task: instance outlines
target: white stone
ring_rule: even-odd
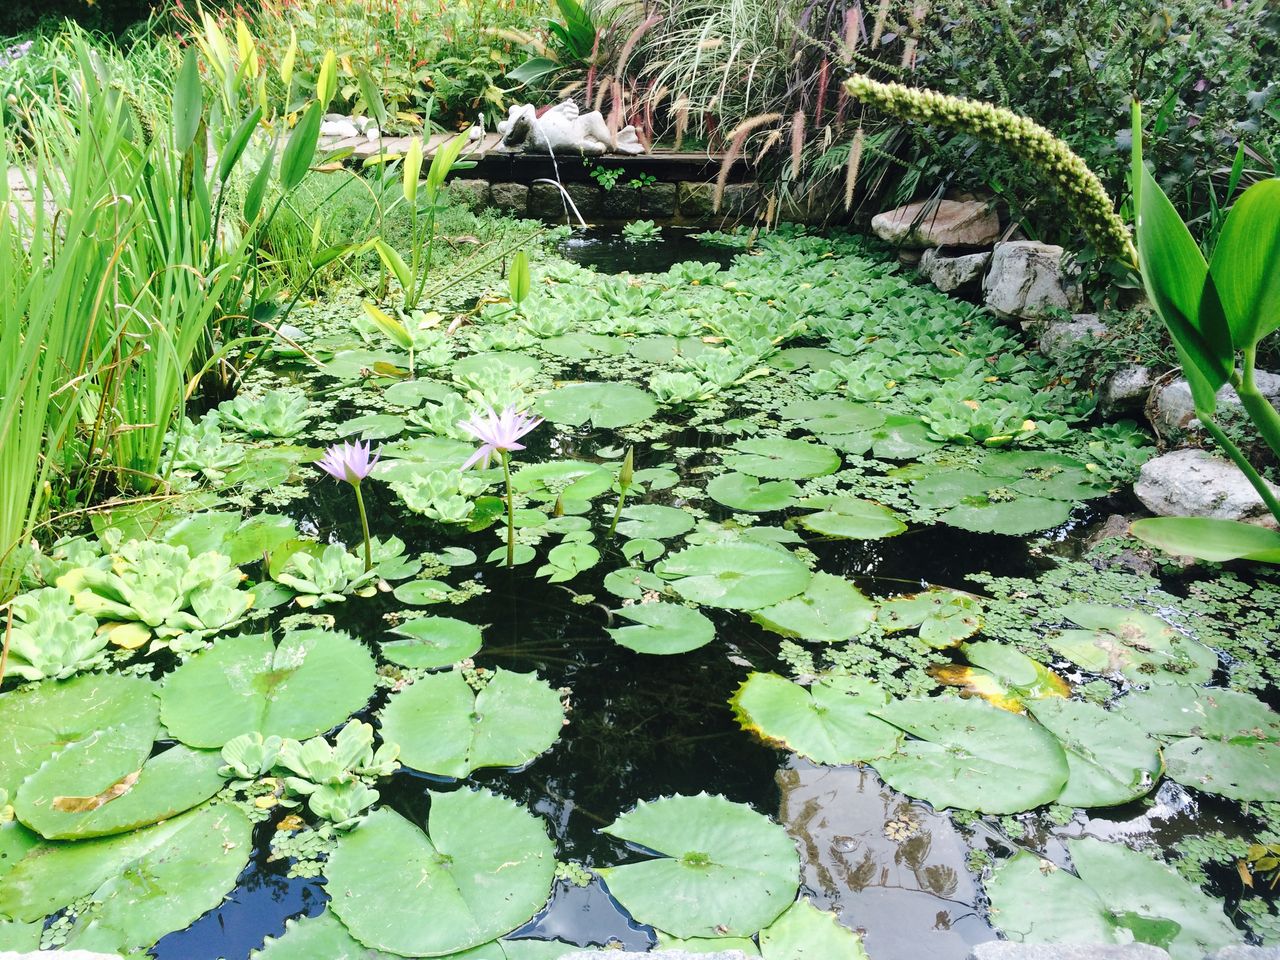
[[[1145,405],[1154,382],[1154,376],[1151,368],[1138,364],[1125,364],[1115,369],[1103,382],[1100,389],[1098,404],[1100,413],[1105,417],[1111,418],[1124,414],[1133,414],[1141,412]]]
[[[582,115],[574,101],[566,100],[539,116],[533,104],[515,105],[510,108],[507,120],[499,122],[497,129],[502,136],[502,146],[510,148],[518,147],[529,153],[547,153],[598,156],[610,151],[633,154],[644,152],[633,126],[624,127],[615,137],[611,134],[602,114],[597,110]]]
[[[1180,449],[1157,457],[1144,464],[1133,492],[1147,509],[1157,516],[1201,517],[1247,521],[1271,519],[1265,503],[1236,464],[1200,449]],[[1271,486],[1276,495],[1280,497],[1280,487]]]
[[[935,287],[944,292],[950,292],[975,283],[981,279],[991,259],[991,253],[987,251],[955,255],[950,255],[945,252],[945,248],[931,248],[924,251],[918,266],[918,272]]]
[[[871,227],[876,235],[895,245],[918,248],[949,246],[978,247],[989,245],[998,237],[1000,228],[998,214],[989,204],[981,201],[944,200],[920,201],[877,214],[872,220]]]
[[[1066,347],[1083,342],[1095,342],[1106,336],[1108,329],[1095,314],[1076,314],[1069,320],[1051,321],[1044,323],[1040,331],[1038,347],[1043,356],[1054,358],[1058,357]]]
[[[1179,441],[1187,434],[1200,432],[1203,428],[1196,416],[1193,398],[1188,381],[1180,378],[1159,389],[1155,397],[1153,413],[1153,425],[1161,438],[1173,442]],[[1217,406],[1218,420],[1244,416],[1243,406],[1231,385],[1225,385],[1217,392]],[[1280,401],[1280,375],[1264,371],[1255,371],[1255,383],[1262,394],[1274,404]]]
[[[1075,273],[1064,264],[1064,250],[1060,246],[1031,241],[1010,241],[995,245],[989,271],[984,281],[985,303],[993,312],[1002,317],[1035,320],[1046,319],[1062,311],[1072,312],[1080,308],[1081,292]]]

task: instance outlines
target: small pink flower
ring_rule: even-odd
[[[328,448],[325,455],[316,465],[335,479],[357,485],[368,476],[380,458],[380,453],[371,457],[370,443],[353,443],[347,442],[340,445],[334,444]]]
[[[458,427],[482,441],[482,445],[462,466],[463,471],[480,462],[487,469],[491,458],[500,453],[524,449],[518,440],[543,423],[542,419],[518,412],[513,404],[498,414],[491,408],[487,408],[487,417],[476,414],[466,421],[459,422]]]

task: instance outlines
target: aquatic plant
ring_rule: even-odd
[[[360,485],[369,475],[380,459],[380,454],[371,451],[370,442],[356,442],[330,446],[321,460],[315,465],[335,479],[350,484],[355,494],[364,540],[364,569],[366,573],[372,571],[371,541],[367,513]]]
[[[511,481],[510,452],[525,449],[518,441],[542,423],[543,419],[520,412],[513,406],[508,406],[499,414],[489,407],[485,418],[476,413],[469,420],[458,423],[460,428],[482,442],[480,447],[461,465],[464,471],[477,464],[487,468],[491,459],[496,456],[500,459],[504,474],[507,514],[507,566],[514,566],[515,544],[515,512]]]
[[[43,588],[15,597],[10,606],[11,621],[7,625],[7,662],[0,681],[8,674],[27,680],[61,679],[102,664],[106,661],[105,650],[111,639],[107,632],[99,632],[95,618],[78,610],[70,593],[62,588]]]

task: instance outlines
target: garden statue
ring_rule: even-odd
[[[503,135],[502,146],[509,148],[522,147],[525,152],[600,156],[609,151],[631,154],[643,153],[644,147],[632,126],[628,125],[613,136],[599,110],[580,115],[577,105],[571,100],[566,100],[540,114],[532,104],[517,105],[510,108],[508,119],[498,124],[498,132]]]

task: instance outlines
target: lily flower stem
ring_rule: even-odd
[[[501,452],[501,457],[504,475],[507,505],[507,567],[514,567],[514,504],[512,488],[510,465],[510,454],[505,450]]]
[[[1200,413],[1198,417],[1208,433],[1244,474],[1278,522],[1280,522],[1280,505],[1267,482],[1263,479],[1237,446],[1221,429],[1211,416]]]
[[[628,487],[620,487],[619,497],[609,530],[608,536],[611,539],[615,536],[616,530],[628,491]]]
[[[364,540],[364,568],[366,573],[372,570],[371,549],[371,541],[366,509],[363,498],[360,484],[358,481],[352,484],[355,492]]]

